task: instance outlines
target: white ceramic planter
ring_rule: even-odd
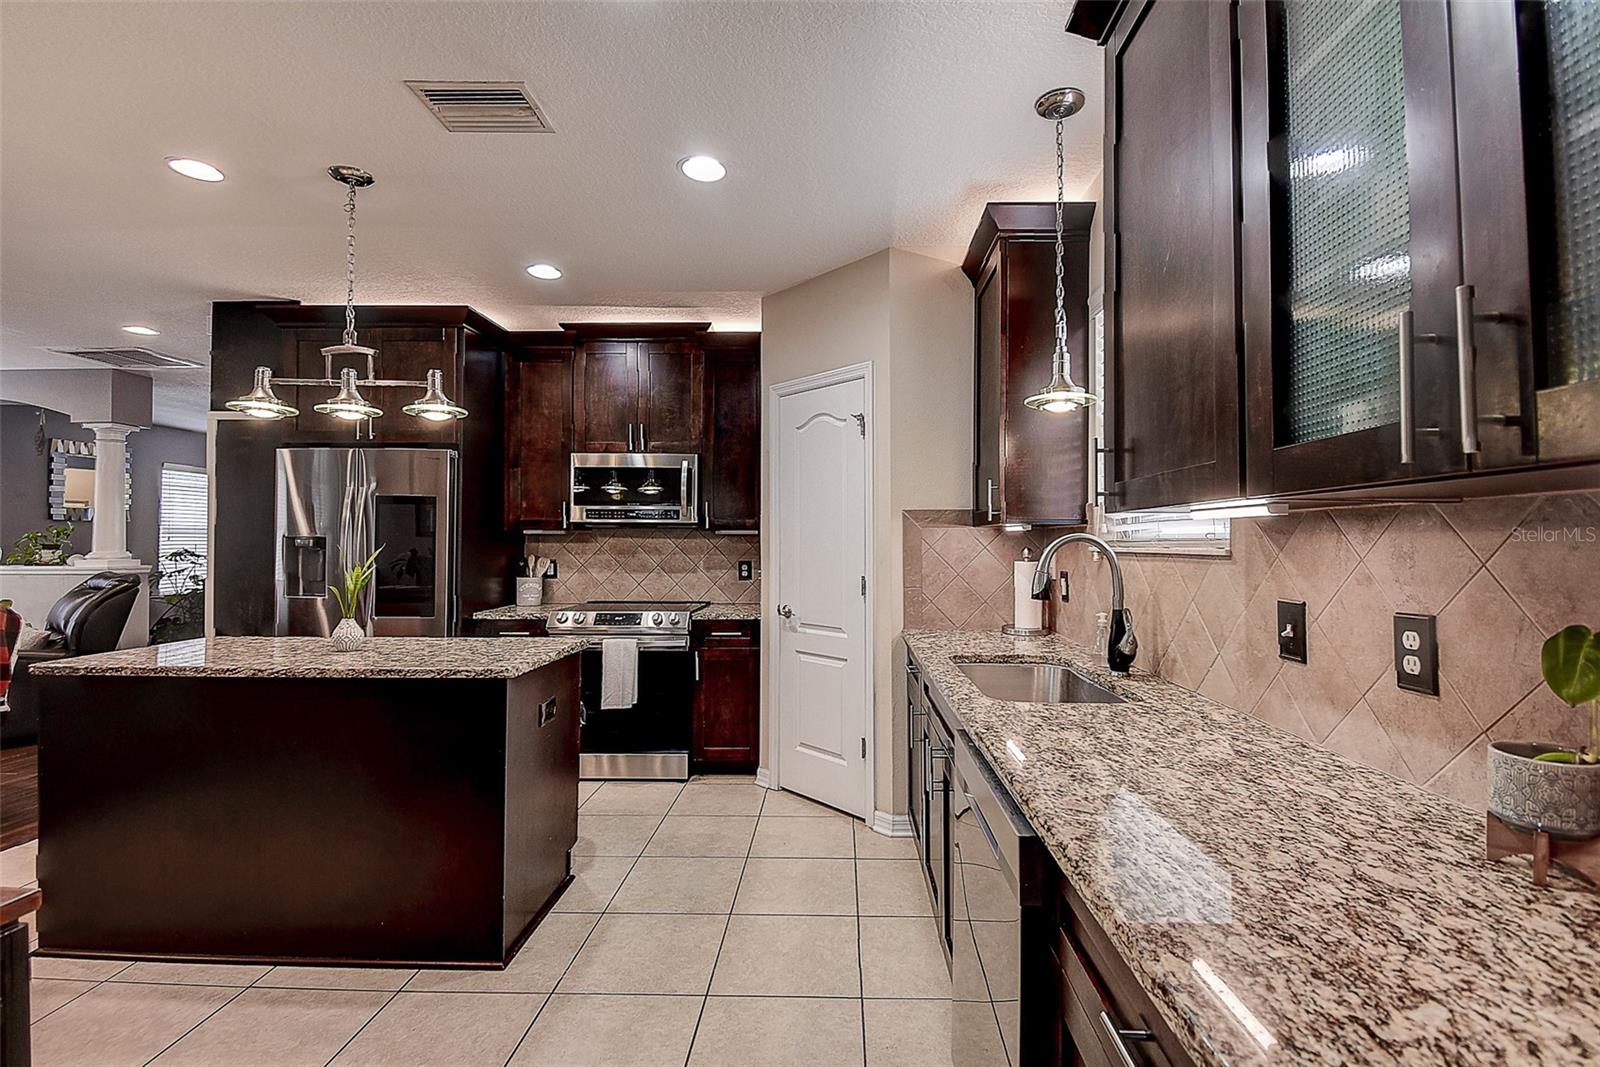
[[[363,628],[352,618],[344,618],[336,626],[332,633],[331,640],[336,650],[343,652],[351,652],[360,647],[366,639],[366,634]]]
[[[1555,836],[1577,840],[1600,836],[1600,764],[1573,764],[1536,761],[1533,757],[1545,752],[1564,750],[1564,746],[1536,742],[1498,741],[1489,745],[1489,810],[1511,826],[1527,831],[1542,830]]]

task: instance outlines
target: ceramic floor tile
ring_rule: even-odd
[[[662,820],[659,815],[623,815],[601,814],[591,815],[584,813],[578,816],[578,839],[572,855],[635,856],[640,854]]]
[[[678,782],[648,782],[610,781],[604,783],[583,805],[585,814],[665,814],[673,805],[682,787]]]
[[[31,972],[33,977],[59,979],[97,981],[108,979],[130,966],[130,962],[125,960],[87,959],[76,958],[35,956],[31,960]]]
[[[889,859],[916,859],[916,844],[912,837],[891,837],[874,831],[863,822],[857,820],[854,824],[855,840],[855,853],[858,858]]]
[[[29,1002],[31,1020],[36,1021],[94,988],[97,983],[86,981],[74,981],[55,979],[43,979],[35,977],[30,981]]]
[[[680,1067],[685,1062],[704,999],[696,996],[590,995],[555,994],[548,1001],[507,1067]]]
[[[707,989],[727,919],[723,916],[609,914],[602,917],[557,988],[564,993],[624,993],[703,994]]]
[[[213,1067],[220,1064],[250,1065],[254,1067],[322,1067],[384,1006],[392,994],[385,992],[253,988],[246,990],[152,1061],[156,1067]]]
[[[706,1001],[689,1059],[689,1067],[748,1067],[754,1063],[766,1067],[859,1067],[863,1062],[862,1008],[858,1000],[834,999],[711,997]]]
[[[856,913],[854,862],[846,859],[751,859],[746,864],[734,906],[735,913],[851,915]]]
[[[258,987],[286,987],[312,989],[331,989],[385,991],[398,991],[417,973],[416,969],[344,967],[277,966],[254,984]]]
[[[647,856],[638,860],[610,904],[609,912],[649,912],[726,914],[731,910],[745,860],[741,858],[703,858]]]
[[[950,1003],[942,1000],[868,1000],[864,1006],[867,1067],[949,1067],[951,1060],[950,1029]]]
[[[654,856],[660,855],[702,857],[744,857],[748,852],[757,821],[754,816],[713,816],[669,814],[645,849],[645,855]]]
[[[35,1067],[117,1067],[144,1064],[239,993],[237,988],[106,983],[99,985],[51,1013],[32,1028],[32,1061]]]
[[[752,857],[823,858],[847,858],[854,856],[854,843],[851,822],[841,819],[761,816],[750,851]]]
[[[932,918],[893,917],[863,917],[859,920],[864,995],[869,998],[950,998],[950,976],[939,944],[936,926]]]
[[[778,790],[772,790],[767,793],[761,814],[765,816],[801,816],[849,818],[841,812],[791,792]]]
[[[533,993],[546,993],[554,989],[598,919],[596,915],[579,913],[547,915],[524,943],[511,963],[502,970],[422,969],[406,984],[405,991]]]
[[[553,906],[554,912],[603,912],[635,862],[631,857],[574,856],[572,861],[573,879]]]
[[[860,860],[857,864],[860,915],[932,915],[932,909],[920,862],[916,860]]]
[[[331,1063],[340,1067],[480,1067],[499,1067],[505,1063],[528,1028],[546,997],[542,995],[400,992],[376,1015]]]
[[[116,982],[140,982],[158,984],[175,984],[243,987],[251,985],[273,969],[266,965],[238,965],[143,961],[135,963],[113,976],[110,980]]]
[[[768,791],[749,782],[691,781],[685,785],[671,808],[672,815],[755,815],[761,812],[764,799]]]
[[[851,916],[736,915],[730,920],[712,978],[712,995],[861,996],[856,919]]]

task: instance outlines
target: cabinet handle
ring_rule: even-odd
[[[634,424],[630,422],[628,425],[628,452],[635,452],[634,437]]]
[[[1126,1041],[1146,1042],[1154,1040],[1154,1035],[1150,1030],[1119,1029],[1103,1009],[1099,1014],[1099,1021],[1106,1032],[1111,1038],[1118,1053],[1120,1062],[1125,1067],[1138,1067],[1126,1045]]]
[[[1480,444],[1477,429],[1477,391],[1476,352],[1474,334],[1474,289],[1472,285],[1463,284],[1455,287],[1455,294],[1461,446],[1463,454],[1471,456],[1480,453]]]
[[[1414,387],[1415,363],[1414,342],[1437,343],[1442,339],[1435,333],[1418,334],[1414,333],[1414,313],[1409,308],[1401,313],[1398,338],[1399,344],[1399,412],[1400,462],[1404,465],[1413,464],[1415,456],[1415,437],[1420,432],[1435,434],[1439,432],[1438,427],[1417,428],[1415,424],[1415,396]]]
[[[560,505],[561,509],[561,524],[563,529],[567,529],[569,524],[568,511],[568,503],[563,500]]]
[[[988,479],[987,484],[986,501],[987,519],[991,521],[995,519],[997,513],[994,504],[994,495],[998,485],[994,479]]]
[[[647,444],[646,439],[645,424],[641,422],[638,426],[639,428],[639,450],[642,452],[647,451]]]
[[[694,679],[697,683],[701,680],[700,657],[698,650],[693,653],[694,671]]]
[[[707,636],[711,638],[741,638],[745,636],[743,631],[733,630],[735,631],[710,631]]]

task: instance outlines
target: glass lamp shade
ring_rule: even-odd
[[[401,410],[406,414],[437,422],[466,418],[468,411],[448,399],[442,388],[442,370],[432,369],[427,372],[426,391],[420,399],[404,406]]]
[[[278,399],[272,390],[270,368],[256,367],[254,373],[254,384],[250,392],[225,404],[227,409],[265,420],[275,420],[298,415],[298,409]]]
[[[363,398],[358,390],[356,371],[352,368],[343,368],[339,377],[339,392],[332,398],[314,406],[314,411],[348,421],[355,421],[380,417],[384,411]]]
[[[1065,360],[1057,363],[1049,385],[1045,388],[1026,397],[1023,402],[1028,408],[1053,413],[1066,413],[1095,403],[1098,399],[1093,393],[1078,386],[1064,371]]]

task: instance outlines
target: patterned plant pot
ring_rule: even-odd
[[[351,652],[360,647],[366,639],[365,629],[352,618],[344,618],[336,626],[332,633],[331,640],[336,650],[343,652]]]
[[[1582,839],[1600,836],[1600,764],[1572,764],[1536,761],[1534,757],[1546,752],[1567,750],[1562,746],[1537,742],[1497,741],[1489,746],[1489,810],[1505,822],[1524,831],[1542,830],[1561,838]]]

